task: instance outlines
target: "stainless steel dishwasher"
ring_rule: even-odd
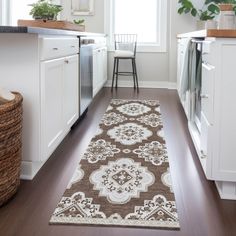
[[[84,114],[87,110],[88,107],[92,101],[93,95],[93,50],[95,42],[96,41],[92,38],[86,37],[80,37],[80,88],[80,116]]]

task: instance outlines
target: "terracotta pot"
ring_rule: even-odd
[[[233,11],[233,4],[227,3],[229,4],[219,4],[220,11]]]

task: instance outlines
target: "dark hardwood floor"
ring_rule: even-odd
[[[47,162],[38,174],[33,181],[22,181],[19,191],[15,197],[6,205],[0,209],[0,236],[53,236],[117,236],[121,235],[130,236],[199,236],[232,236],[236,235],[236,201],[223,201],[219,197],[213,182],[207,181],[202,170],[188,132],[186,119],[178,99],[176,91],[163,89],[140,89],[139,95],[132,89],[120,88],[112,93],[109,89],[103,89],[97,96],[83,121],[79,123],[77,127],[73,129]],[[157,99],[160,101],[165,133],[169,154],[172,178],[180,221],[181,229],[177,231],[147,229],[112,227],[98,227],[55,225],[48,225],[50,217],[61,197],[82,155],[94,134],[110,100],[112,98],[137,99]]]

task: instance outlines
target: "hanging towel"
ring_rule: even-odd
[[[187,40],[183,43],[186,45],[184,51],[184,57],[182,66],[180,74],[181,81],[180,84],[180,94],[181,100],[185,100],[186,98],[186,93],[189,89],[189,61],[190,55],[191,39],[185,39]]]

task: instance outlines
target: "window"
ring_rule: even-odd
[[[114,34],[121,33],[130,34],[138,34],[138,51],[162,52],[166,52],[166,45],[167,23],[167,0],[105,0],[105,30],[108,35],[109,45],[113,46],[114,42],[112,42]]]
[[[7,16],[7,10],[6,1],[4,0],[0,0],[0,25],[5,25],[7,24],[6,20]]]
[[[39,0],[0,0],[0,11],[2,7],[2,17],[0,16],[1,17],[0,22],[0,24],[2,20],[2,24],[16,26],[17,24],[18,19],[32,19],[32,16],[29,15],[31,8],[32,7],[28,5],[36,2]],[[60,4],[60,0],[53,0],[52,2],[56,4]]]
[[[10,8],[9,21],[10,25],[17,25],[18,18],[19,19],[32,19],[32,16],[29,15],[31,8],[29,5],[37,1],[31,0],[11,0],[9,1],[10,5],[9,10]]]
[[[37,1],[35,0],[0,0],[1,1],[2,11],[2,24],[16,26],[17,24],[18,19],[32,19],[32,18],[29,14],[31,7],[28,5]]]

